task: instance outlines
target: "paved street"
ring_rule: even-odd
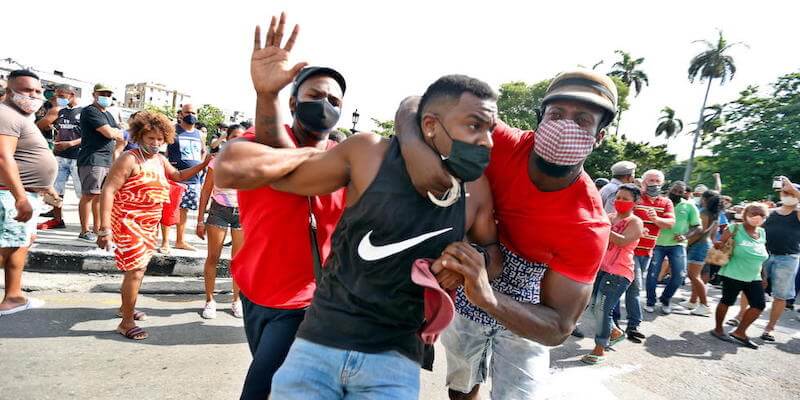
[[[129,341],[113,331],[118,321],[114,316],[119,300],[118,289],[121,276],[102,274],[54,274],[26,273],[24,279],[31,294],[48,302],[45,308],[0,318],[0,368],[6,373],[0,374],[0,399],[96,399],[133,397],[147,399],[228,399],[237,397],[250,358],[240,321],[229,314],[230,293],[219,294],[218,301],[223,309],[216,320],[202,320],[198,314],[202,305],[201,278],[146,277],[138,307],[150,316],[142,325],[150,332],[150,338],[141,342]],[[797,369],[800,351],[800,323],[795,312],[787,312],[780,324],[776,344],[767,344],[754,351],[719,341],[708,334],[713,322],[708,318],[677,314],[655,317],[647,313],[643,330],[649,336],[643,345],[622,342],[604,365],[589,367],[577,360],[592,347],[592,340],[571,338],[563,345],[552,350],[552,376],[548,378],[548,397],[555,399],[591,398],[596,399],[731,399],[735,398],[796,399],[800,396]],[[439,346],[434,373],[422,372],[422,399],[446,399],[444,384],[445,363],[443,350]],[[766,322],[762,318],[749,332],[757,336]],[[217,286],[222,292],[230,291],[230,281],[222,279]],[[583,324],[584,331],[591,335],[593,324],[589,321]],[[718,299],[718,290],[711,293]]]

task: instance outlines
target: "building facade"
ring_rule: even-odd
[[[124,102],[123,103],[126,108],[142,110],[148,105],[171,108],[175,109],[186,103],[191,103],[191,96],[173,89],[168,88],[162,84],[150,82],[140,82],[142,83],[127,84],[125,88]]]

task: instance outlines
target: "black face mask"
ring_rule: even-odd
[[[198,118],[194,115],[192,114],[188,114],[184,116],[182,120],[186,123],[192,125],[196,124],[198,122]]]
[[[671,193],[669,193],[668,197],[673,203],[675,205],[679,204],[683,198],[682,196]]]
[[[326,133],[332,130],[337,123],[340,117],[340,111],[325,99],[300,102],[297,102],[295,117],[305,130],[317,133]]]
[[[451,174],[463,182],[469,182],[477,180],[483,173],[489,162],[490,158],[490,148],[453,139],[441,121],[437,118],[437,120],[444,130],[446,134],[452,141],[450,155],[445,159],[442,155],[445,166]],[[434,149],[441,155],[434,143]]]

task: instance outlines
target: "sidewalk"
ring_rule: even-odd
[[[49,272],[118,272],[115,266],[113,253],[98,248],[95,243],[78,239],[80,224],[78,212],[78,201],[70,179],[65,192],[63,213],[66,229],[39,230],[34,244],[30,250],[26,270]],[[194,251],[180,250],[173,247],[168,255],[156,253],[149,265],[147,273],[153,275],[202,276],[204,263],[207,256],[207,248],[205,242],[196,236],[195,232],[197,216],[197,212],[191,211],[188,217],[186,234],[189,244],[198,249]],[[229,277],[230,247],[224,247],[220,262],[217,268],[219,277]],[[172,227],[170,234],[170,245],[174,246],[176,228]],[[46,222],[49,218],[40,217],[38,222]],[[43,212],[48,211],[50,206],[46,206]]]

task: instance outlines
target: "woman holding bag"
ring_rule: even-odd
[[[765,205],[758,203],[751,203],[744,208],[743,215],[743,223],[734,224],[725,231],[720,242],[715,244],[716,249],[723,248],[730,240],[733,248],[728,262],[719,272],[723,283],[722,296],[716,310],[716,321],[715,329],[711,331],[712,335],[722,340],[729,341],[735,341],[746,347],[757,349],[757,345],[750,340],[746,334],[746,330],[759,316],[765,307],[764,289],[761,276],[762,263],[769,257],[766,248],[766,234],[762,227],[767,215],[767,209]],[[738,296],[743,291],[749,305],[736,329],[728,335],[723,329],[723,322],[729,307],[734,305]]]
[[[103,185],[100,201],[101,223],[97,243],[100,248],[108,248],[111,242],[116,243],[115,256],[117,268],[125,273],[121,289],[122,304],[119,315],[123,318],[116,331],[129,339],[140,340],[147,338],[148,334],[135,324],[135,320],[144,320],[144,313],[135,311],[135,303],[145,270],[155,249],[158,224],[161,218],[164,204],[169,198],[169,187],[167,178],[176,181],[188,179],[204,169],[210,158],[193,167],[178,172],[157,150],[165,142],[170,143],[174,140],[175,132],[171,123],[164,115],[148,112],[139,112],[132,122],[129,129],[132,139],[140,147],[125,152],[115,160]]]

